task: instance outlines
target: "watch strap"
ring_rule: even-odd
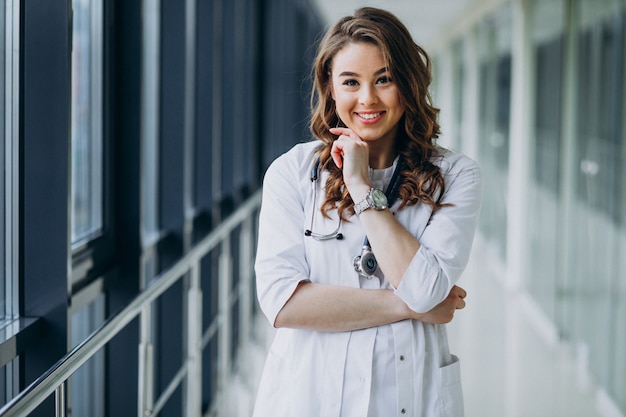
[[[384,192],[380,189],[370,188],[365,198],[354,206],[355,213],[357,216],[364,211],[370,208],[374,208],[379,211],[388,208],[388,204],[386,196]],[[382,196],[385,202],[381,205],[376,201]],[[378,193],[378,197],[374,196]]]
[[[373,189],[374,188],[370,188],[364,199],[354,205],[355,214],[358,216],[359,215],[364,211],[372,207],[370,196]]]

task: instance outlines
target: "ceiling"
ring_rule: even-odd
[[[313,0],[328,25],[332,24],[343,16],[350,15],[359,7],[368,6],[383,8],[397,15],[410,30],[416,42],[421,45],[427,47],[433,43],[449,26],[456,18],[467,10],[472,0]]]

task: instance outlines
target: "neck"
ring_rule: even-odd
[[[392,166],[397,153],[394,144],[395,141],[391,140],[380,140],[375,142],[371,142],[368,144],[369,152],[369,166],[373,169],[384,169]]]
[[[392,166],[396,156],[396,152],[389,151],[387,152],[373,152],[370,148],[369,163],[370,168],[375,169],[382,169],[387,168]]]

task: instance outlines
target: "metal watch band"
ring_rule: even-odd
[[[374,188],[370,188],[364,199],[354,205],[355,214],[358,216],[359,215],[364,211],[372,207],[370,200],[370,195],[373,189]]]
[[[355,212],[357,216],[364,211],[370,208],[373,208],[377,210],[383,210],[388,208],[387,198],[384,192],[380,189],[370,188],[365,198],[354,206]]]

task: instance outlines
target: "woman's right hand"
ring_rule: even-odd
[[[417,313],[413,312],[412,318],[431,324],[445,324],[451,322],[454,316],[456,310],[464,308],[466,304],[464,299],[467,294],[464,289],[455,285],[452,288],[446,299],[426,313]]]

